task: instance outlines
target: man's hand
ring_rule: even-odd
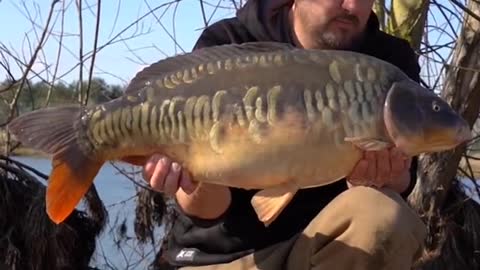
[[[177,203],[184,212],[189,215],[204,219],[215,219],[222,215],[228,208],[231,202],[231,195],[228,187],[205,183],[200,184],[193,182],[190,174],[187,170],[183,168],[177,163],[165,156],[159,155],[153,155],[146,163],[144,167],[143,174],[145,179],[155,191],[163,193],[168,196],[175,196]]]
[[[400,193],[406,190],[410,182],[410,175],[409,171],[411,163],[411,158],[405,155],[395,148],[379,151],[365,151],[362,159],[357,164],[351,173],[347,178],[349,186],[355,186],[362,185],[380,187],[388,187]]]
[[[167,157],[160,155],[153,155],[147,162],[144,167],[143,174],[145,180],[149,182],[152,188],[156,191],[165,193],[166,195],[173,196],[181,188],[185,193],[190,194],[196,189],[196,185],[191,180],[189,172],[182,169],[178,163],[172,161]]]

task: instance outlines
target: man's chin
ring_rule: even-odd
[[[329,32],[321,34],[319,42],[325,47],[329,48],[330,49],[338,49],[336,50],[348,49],[353,48],[356,42],[357,43],[358,42],[358,38],[352,37],[352,35],[345,30],[339,30],[335,33]]]
[[[323,43],[325,47],[326,47],[329,49],[337,49],[337,50],[350,48],[352,44],[350,40],[340,38],[326,37],[325,37],[321,39],[321,43]]]

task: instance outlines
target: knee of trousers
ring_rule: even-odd
[[[358,241],[364,241],[371,242],[374,248],[380,244],[393,245],[398,248],[410,246],[415,249],[420,249],[426,236],[426,226],[414,210],[410,208],[403,198],[397,193],[388,189],[379,189],[359,186],[349,189],[340,195],[334,200],[337,207],[338,211],[345,211],[346,217],[350,222],[349,229],[353,235],[359,236]]]

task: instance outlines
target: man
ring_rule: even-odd
[[[415,184],[416,158],[405,157],[395,149],[387,151],[365,153],[365,159],[360,161],[347,179],[322,187],[301,190],[276,220],[268,228],[259,222],[249,202],[255,192],[206,184],[195,186],[191,181],[189,173],[167,157],[153,156],[144,167],[144,176],[154,189],[169,195],[175,195],[179,207],[177,219],[168,240],[165,256],[170,263],[185,269],[359,269],[410,269],[421,248],[425,234],[423,223],[408,207],[404,200]],[[352,50],[372,55],[395,64],[414,80],[419,81],[419,67],[414,54],[407,42],[380,32],[376,16],[372,12],[373,0],[251,0],[238,12],[236,17],[220,21],[205,29],[194,48],[252,41],[279,41],[305,48]]]

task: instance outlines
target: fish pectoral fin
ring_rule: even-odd
[[[385,149],[389,147],[393,146],[393,144],[389,142],[384,141],[372,138],[352,137],[347,137],[346,136],[345,141],[350,142],[361,149],[367,151],[377,151]]]
[[[266,227],[270,225],[273,222],[292,199],[298,190],[298,188],[292,182],[288,182],[283,184],[266,189],[260,191],[255,194],[251,200],[251,203],[260,221],[263,222]]]

